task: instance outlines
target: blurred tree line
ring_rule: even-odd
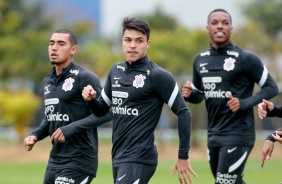
[[[111,38],[93,37],[90,31],[95,30],[95,25],[91,22],[84,20],[78,22],[66,23],[60,19],[59,12],[47,16],[43,14],[44,10],[44,2],[30,3],[30,1],[10,0],[8,1],[0,0],[0,33],[1,37],[0,50],[0,125],[8,124],[16,127],[20,125],[17,130],[29,126],[36,111],[41,104],[41,91],[40,87],[41,81],[46,74],[51,70],[52,66],[49,64],[48,49],[49,40],[53,31],[59,28],[69,28],[75,32],[78,38],[79,46],[79,51],[75,57],[75,61],[95,72],[102,79],[105,77],[113,64],[124,59],[121,49],[121,27],[116,29],[120,31],[120,36]],[[201,29],[193,29],[187,28],[180,24],[174,17],[167,14],[158,7],[153,14],[145,15],[135,15],[148,21],[152,28],[151,35],[151,43],[148,53],[151,59],[162,67],[170,71],[175,77],[180,87],[189,79],[191,81],[193,59],[196,54],[209,46],[209,39],[205,27]],[[281,32],[282,28],[281,15],[282,2],[278,0],[257,0],[243,3],[240,8],[248,19],[247,23],[239,27],[235,27],[232,39],[233,43],[239,46],[250,50],[257,53],[262,57],[271,73],[277,81],[281,81],[281,76],[278,64],[278,57],[281,57]],[[188,104],[193,114],[193,128],[206,128],[206,116],[203,102],[199,105]],[[19,131],[21,137],[25,135],[24,131]],[[27,118],[21,118],[23,113]],[[13,103],[7,103],[12,100],[16,101]],[[172,116],[172,122],[176,119]],[[29,95],[32,90],[33,95]],[[33,106],[30,102],[34,102]],[[22,106],[18,104],[26,104]]]

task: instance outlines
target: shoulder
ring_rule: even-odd
[[[151,67],[152,73],[151,71],[152,75],[152,79],[153,78],[157,81],[158,81],[162,79],[173,79],[173,77],[172,73],[165,69],[152,62],[151,64],[152,68]]]
[[[52,80],[54,71],[54,67],[50,72],[43,77],[42,81],[45,82]]]
[[[118,62],[116,63],[112,66],[112,67],[110,71],[111,72],[115,70],[120,70],[125,71],[126,70],[126,66],[125,62]]]
[[[204,50],[203,50],[195,55],[194,59],[195,61],[201,58],[210,56],[211,54],[211,50],[212,49],[208,48]]]
[[[245,60],[252,61],[261,61],[260,57],[255,53],[249,50],[245,49],[244,49],[235,45],[234,44],[233,50],[238,52],[239,56],[240,57]]]
[[[83,66],[76,63],[74,63],[74,66],[70,69],[70,73],[72,73],[78,76],[83,77],[93,77],[98,78],[98,77],[94,72],[89,69],[88,69]]]

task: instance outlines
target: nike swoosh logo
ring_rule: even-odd
[[[115,75],[114,80],[122,79],[122,77],[116,77]]]
[[[232,148],[234,149],[228,149],[227,152],[230,153],[237,149],[237,147]]]
[[[85,184],[89,181],[88,180],[89,177],[85,178],[80,184]]]
[[[119,181],[127,175],[125,174],[119,178],[118,177],[118,181]]]
[[[138,184],[140,179],[139,179],[137,180],[132,184]]]
[[[200,67],[202,67],[208,64],[209,63],[204,63],[200,64]]]

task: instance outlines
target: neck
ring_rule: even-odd
[[[55,64],[56,75],[60,75],[62,72],[64,68],[68,67],[71,63],[71,61],[67,61],[69,62],[59,63],[61,64]]]
[[[228,42],[221,43],[215,42],[211,43],[212,47],[213,47],[217,50],[220,48],[224,47],[230,43],[230,39]]]

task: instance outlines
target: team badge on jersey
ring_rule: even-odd
[[[133,82],[133,86],[137,88],[142,88],[144,86],[145,82],[144,81],[146,78],[146,76],[143,76],[141,73],[140,75],[136,75],[135,78],[135,80]]]
[[[233,70],[235,68],[235,64],[236,60],[234,58],[228,57],[230,58],[227,58],[223,61],[225,62],[223,66],[224,70],[229,71]]]
[[[73,89],[73,83],[76,81],[72,78],[70,77],[66,79],[65,80],[65,81],[63,85],[62,84],[62,88],[65,92],[70,91],[71,91],[72,87]]]

